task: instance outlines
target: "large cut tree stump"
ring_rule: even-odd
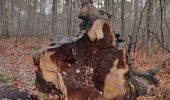
[[[116,39],[112,27],[112,23],[109,17],[108,18],[108,13],[102,13],[93,6],[91,0],[84,0],[79,16],[83,21],[80,27],[86,31],[85,33],[80,33],[79,36],[70,38],[64,38],[59,41],[57,41],[50,45],[45,48],[42,48],[39,53],[34,55],[34,59],[35,65],[39,68],[36,72],[36,85],[38,89],[42,92],[50,94],[57,95],[59,100],[65,99],[74,100],[110,100],[114,99],[119,100],[125,99],[127,100],[133,98],[132,93],[133,89],[131,83],[129,86],[129,81],[135,81],[135,79],[129,75],[134,76],[135,72],[130,74],[129,74],[129,68],[126,62],[127,60],[126,53],[126,49],[114,47]],[[93,9],[94,12],[89,12],[88,8],[89,9]],[[142,72],[140,75],[143,76]],[[124,77],[127,76],[128,78]]]

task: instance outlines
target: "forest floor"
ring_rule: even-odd
[[[15,38],[9,38],[7,39],[1,39],[0,42],[0,99],[6,98],[11,99],[16,99],[20,98],[22,100],[28,99],[30,94],[31,95],[39,95],[38,91],[35,86],[35,72],[36,68],[34,65],[32,58],[32,54],[37,50],[44,46],[48,45],[49,41],[47,38],[39,38],[41,39],[33,38],[23,38],[18,42],[18,46],[16,47],[14,46]],[[136,69],[140,70],[144,70],[149,68],[159,63],[164,63],[164,65],[160,72],[156,75],[160,80],[159,83],[158,87],[154,87],[150,94],[147,97],[153,100],[157,99],[158,100],[170,100],[170,54],[162,54],[158,52],[156,55],[155,53],[150,57],[146,57],[145,53],[139,52],[135,54],[133,54],[133,65]]]

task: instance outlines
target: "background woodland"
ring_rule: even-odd
[[[81,20],[77,18],[80,6],[80,0],[0,0],[0,38],[7,37],[16,37],[16,42],[23,37],[48,37],[54,39],[54,37],[58,37],[63,36],[70,37],[75,34],[79,31],[79,24]],[[133,36],[133,42],[134,52],[138,51],[142,48],[146,49],[148,56],[153,51],[151,47],[155,46],[154,50],[159,50],[166,51],[170,52],[168,49],[170,45],[170,39],[169,41],[170,35],[170,0],[94,0],[94,6],[100,9],[102,9],[108,12],[112,15],[113,27],[115,32],[120,32],[123,38],[127,39],[129,33]]]

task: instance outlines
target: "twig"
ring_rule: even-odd
[[[149,30],[148,31],[153,34],[162,47],[163,49],[167,50],[168,53],[170,53],[170,50],[164,46],[162,42],[160,41],[158,36],[153,32]]]

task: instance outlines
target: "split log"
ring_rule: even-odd
[[[55,94],[53,95],[58,95],[58,99],[60,100],[64,99],[67,100],[110,100],[114,99],[119,100],[126,99],[126,100],[135,98],[139,95],[133,95],[133,91],[137,91],[133,87],[141,83],[137,81],[132,77],[136,76],[138,77],[136,73],[130,70],[127,62],[126,49],[114,47],[116,40],[113,31],[112,27],[112,23],[109,17],[103,17],[97,9],[93,6],[91,1],[87,0],[84,0],[84,4],[80,11],[80,17],[85,24],[88,20],[90,24],[88,28],[83,26],[86,31],[85,33],[81,33],[78,37],[64,38],[60,41],[56,41],[50,45],[45,48],[42,48],[38,54],[34,55],[33,59],[34,59],[35,64],[38,68],[36,74],[36,86],[41,92]],[[155,72],[148,71],[146,72],[154,76]],[[96,12],[88,12],[88,9],[93,9],[89,11],[98,11]],[[91,19],[90,15],[96,17],[95,19]]]

